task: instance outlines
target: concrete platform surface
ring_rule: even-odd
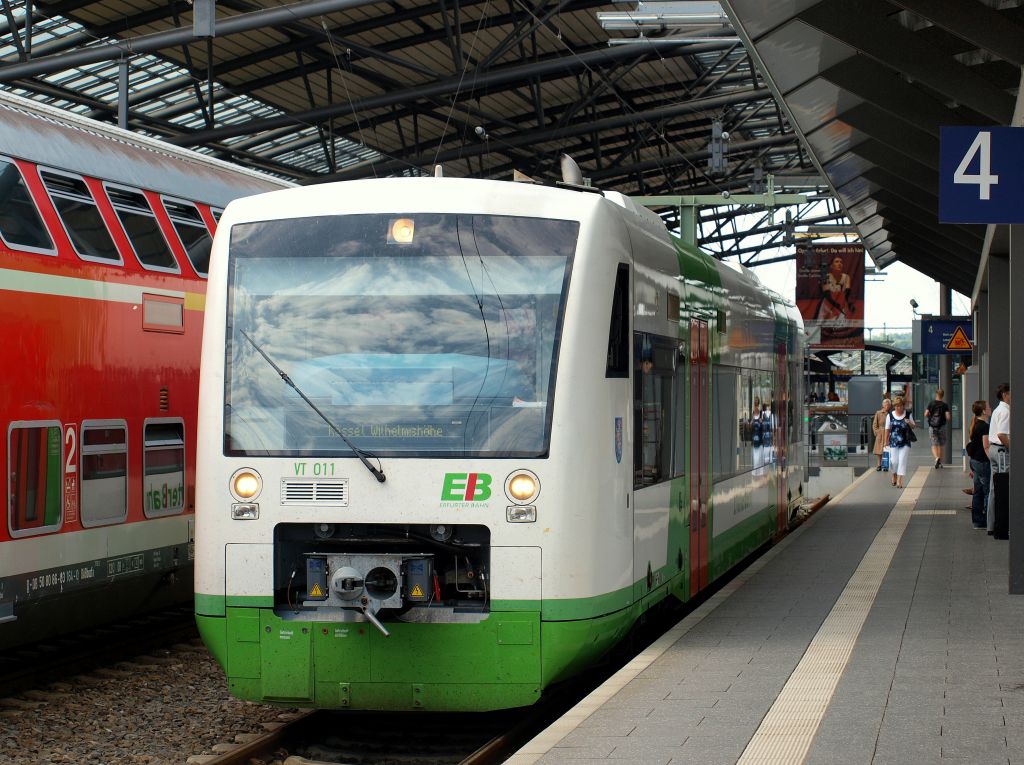
[[[743,763],[972,763],[1024,763],[1024,596],[1008,595],[1008,544],[971,527],[968,497],[960,491],[971,482],[957,465],[935,470],[922,448],[913,462],[906,490],[891,487],[888,473],[866,472],[842,493],[507,762],[516,765],[626,761],[640,765]]]

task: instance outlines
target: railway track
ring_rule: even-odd
[[[274,761],[297,765],[328,763],[344,763],[352,765],[488,765],[499,762],[538,724],[529,722],[537,716],[537,710],[514,710],[510,712],[472,714],[414,713],[376,713],[306,711],[274,730],[223,753],[213,759],[192,758],[193,762],[203,761],[207,765],[248,765],[253,761],[269,762]]]
[[[159,648],[186,642],[198,636],[195,625],[192,607],[188,605],[134,617],[125,621],[72,634],[0,653],[0,697],[9,696],[40,687],[53,682]]]

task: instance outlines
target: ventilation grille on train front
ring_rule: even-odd
[[[348,479],[297,479],[292,478],[281,480],[281,504],[325,505],[342,506],[348,506]]]

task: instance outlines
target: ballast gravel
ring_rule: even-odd
[[[162,650],[10,698],[0,698],[0,762],[4,765],[41,765],[74,763],[78,765],[180,765],[200,763],[229,744],[248,740],[254,734],[262,734],[295,715],[297,711],[239,701],[229,695],[224,671],[201,645],[190,644]]]

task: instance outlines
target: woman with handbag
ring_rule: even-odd
[[[876,471],[883,470],[882,462],[884,450],[886,446],[885,435],[887,417],[892,405],[890,401],[887,397],[883,399],[881,408],[874,414],[872,425],[872,429],[874,436],[873,452],[877,459],[877,464]]]
[[[914,431],[915,424],[912,418],[905,408],[905,403],[902,396],[896,396],[893,402],[893,410],[888,414],[886,422],[886,442],[889,446],[890,452],[890,466],[893,474],[892,485],[900,489],[904,488],[904,480],[907,469],[911,444],[916,438]]]

